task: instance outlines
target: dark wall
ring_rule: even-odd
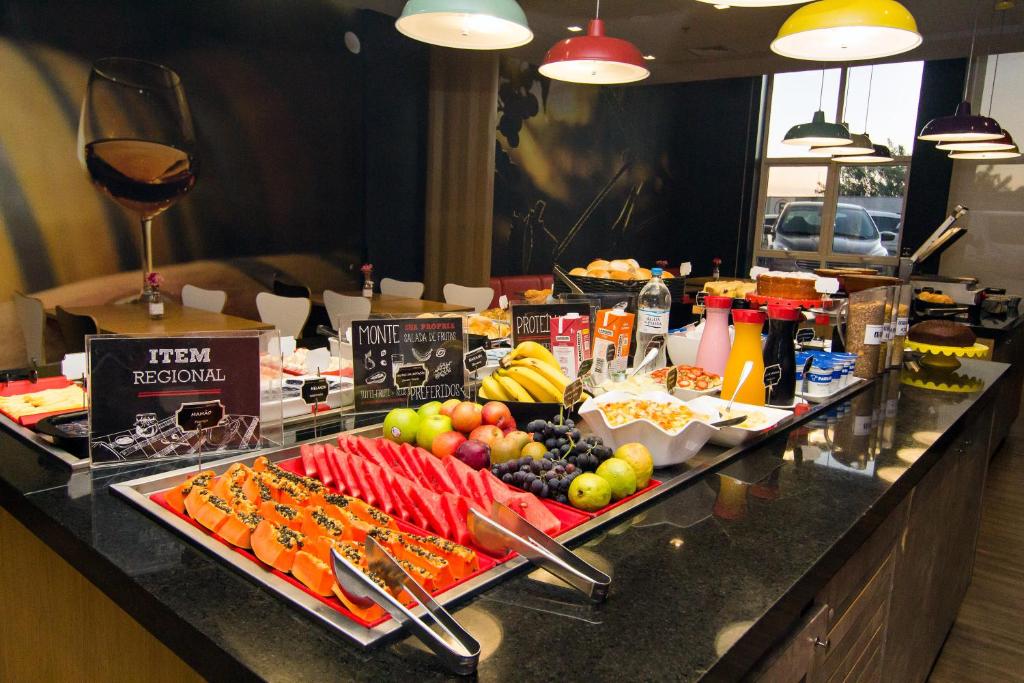
[[[721,257],[723,274],[747,269],[746,245],[755,168],[754,153],[763,81],[762,77],[663,85],[597,88],[546,81],[531,65],[505,59],[501,74],[492,271],[495,275],[550,272],[553,262],[567,268],[585,266],[594,258],[635,258],[648,268],[661,258],[674,265],[691,260],[695,274],[710,274],[712,258]]]
[[[352,264],[375,259],[397,277],[417,277],[423,270],[418,247],[422,242],[427,48],[398,34],[390,17],[325,0],[187,2],[163,0],[99,0],[92,2],[47,2],[8,0],[0,9],[0,39],[13,51],[11,60],[0,60],[0,69],[18,68],[26,73],[19,82],[50,94],[33,101],[63,113],[55,119],[73,134],[90,62],[105,55],[133,56],[168,64],[182,76],[199,137],[200,177],[194,192],[155,222],[157,263],[289,252],[334,252]],[[25,198],[18,213],[0,205],[5,228],[21,247],[22,287],[37,289],[86,276],[138,267],[135,219],[110,203],[102,208],[104,225],[84,224],[74,216],[74,205],[95,201],[88,183],[68,183],[63,231],[99,230],[112,247],[73,267],[48,234],[57,229],[51,212],[40,210],[35,187],[48,181],[44,175],[0,163],[0,183],[16,182]],[[51,146],[58,164],[78,164],[73,145],[57,148],[56,136],[42,124],[0,132],[4,144]],[[0,106],[0,127],[5,119],[1,108],[19,106],[19,93],[6,91]],[[360,38],[362,49],[357,55],[346,49],[344,37],[349,30]],[[49,243],[49,253],[32,254],[32,232],[42,235],[35,243]]]
[[[917,141],[912,157],[902,242],[903,250],[915,251],[946,217],[953,164],[946,151],[937,149],[935,142]],[[952,115],[962,98],[962,91],[967,63],[967,59],[925,61],[922,80],[917,123],[918,132],[933,118]],[[936,273],[939,265],[938,256],[932,256],[919,267],[922,272]]]

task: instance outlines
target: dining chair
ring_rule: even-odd
[[[414,299],[421,299],[424,291],[424,283],[420,282],[403,281],[391,278],[383,278],[380,282],[380,289],[382,294]]]
[[[487,309],[494,296],[494,290],[490,287],[468,287],[448,282],[443,288],[445,303],[471,307],[477,312]]]
[[[331,327],[343,333],[351,324],[352,320],[360,320],[369,318],[371,310],[371,300],[367,297],[346,295],[330,290],[324,290],[323,297]]]
[[[69,312],[59,305],[55,309],[58,326],[64,341],[66,353],[79,353],[85,351],[85,336],[98,334],[98,325],[95,319],[90,316],[73,314]]]
[[[225,291],[221,290],[211,290],[205,289],[189,284],[185,284],[181,290],[181,300],[183,306],[218,313],[222,312],[226,303],[227,295]]]
[[[310,298],[311,292],[309,288],[304,285],[287,282],[281,279],[276,273],[273,280],[273,293],[278,296],[289,297]]]
[[[301,338],[304,325],[309,317],[311,306],[310,298],[305,297],[291,297],[281,296],[267,292],[261,292],[256,295],[256,304],[261,321],[274,325],[279,331],[281,335]]]
[[[33,362],[41,366],[46,363],[44,338],[45,322],[45,314],[42,301],[36,298],[27,296],[20,292],[15,291],[13,295],[16,312],[24,337],[26,349],[26,356],[30,366]]]

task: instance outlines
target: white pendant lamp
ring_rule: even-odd
[[[950,158],[957,160],[973,160],[977,161],[994,160],[1001,160],[1017,158],[1022,155],[1018,147],[1014,146],[1013,148],[1005,150],[978,152],[954,152],[949,155]]]
[[[865,155],[856,155],[835,157],[833,161],[846,164],[868,164],[887,163],[895,160],[888,146],[875,144],[873,153]]]
[[[408,0],[401,15],[396,21],[397,30],[409,37],[422,42],[449,48],[480,50],[496,50],[517,47],[528,43],[534,38],[524,12],[515,0]]]
[[[816,61],[850,61],[881,58],[909,51],[920,45],[923,41],[913,16],[904,6],[894,0],[818,0],[796,10],[780,28],[777,36],[771,44],[771,50],[785,57]]]

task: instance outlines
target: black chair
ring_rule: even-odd
[[[89,316],[72,314],[60,306],[55,309],[58,326],[65,344],[66,353],[79,353],[85,351],[85,336],[98,334],[98,326],[95,320]]]

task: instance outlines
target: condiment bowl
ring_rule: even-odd
[[[695,455],[719,430],[701,419],[695,419],[688,422],[680,429],[671,433],[648,419],[640,419],[618,426],[610,425],[601,409],[601,405],[623,401],[648,401],[686,406],[685,402],[664,392],[650,392],[637,395],[625,392],[613,391],[587,400],[579,410],[580,416],[585,425],[607,445],[615,449],[627,443],[639,442],[646,446],[651,453],[654,467],[663,467],[683,463]]]

